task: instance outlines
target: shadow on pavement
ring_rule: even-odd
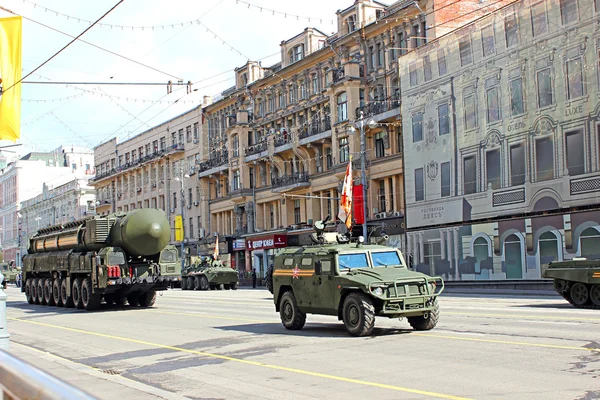
[[[22,319],[27,319],[28,316],[42,316],[81,313],[90,313],[115,312],[130,311],[142,309],[142,307],[134,307],[127,305],[121,306],[102,304],[100,310],[88,311],[82,309],[58,307],[54,306],[30,304],[26,301],[7,301],[7,309],[20,309],[25,313],[25,317],[18,317]],[[146,307],[145,310],[151,310],[157,306],[152,307]]]
[[[547,304],[525,304],[513,305],[510,307],[527,308],[532,308],[553,309],[573,309],[575,310],[576,308],[569,304],[565,301],[564,303],[560,302]]]
[[[321,337],[329,337],[348,338],[352,337],[346,330],[343,323],[335,324],[312,324],[308,323],[302,330],[286,330],[281,323],[260,323],[258,324],[230,325],[228,326],[214,327],[218,330],[240,332],[255,334],[280,335],[285,336]],[[405,334],[413,331],[408,329],[382,328],[375,327],[372,334],[368,337],[387,336]]]

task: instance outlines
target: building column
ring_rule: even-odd
[[[446,230],[444,229],[440,229],[439,234],[440,232],[440,248],[441,252],[440,256],[442,260],[445,259],[446,259],[446,251],[445,247],[446,242],[445,238]],[[450,253],[449,252],[448,255],[448,259],[450,255]]]
[[[407,241],[406,246],[407,252],[411,252],[412,239],[412,235],[410,234],[406,234],[406,237]],[[414,253],[413,255],[413,262],[414,260]]]
[[[455,268],[455,279],[458,280],[460,279],[460,276],[458,268],[459,262],[459,243],[458,228],[453,228],[452,231],[453,231],[454,239],[454,248]]]
[[[418,237],[418,233],[411,235],[413,238],[413,262],[415,265],[420,263],[419,259],[420,255],[419,257],[418,241],[419,243]]]
[[[419,232],[418,234],[419,240],[420,260],[420,263],[424,263],[424,249],[423,236],[423,232]]]
[[[393,176],[392,177],[392,188],[391,188],[393,195],[393,204],[390,205],[391,209],[391,211],[401,211],[400,207],[399,206],[399,199],[400,195],[397,190],[398,184],[397,176],[395,175]]]

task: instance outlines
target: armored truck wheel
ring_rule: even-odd
[[[134,293],[127,296],[127,300],[130,306],[135,307],[139,306],[140,303],[139,298],[139,293]]]
[[[114,305],[115,304],[115,300],[114,296],[109,294],[105,294],[104,296],[104,300],[107,305],[110,306]]]
[[[82,309],[84,308],[82,300],[81,292],[82,288],[82,283],[80,278],[75,278],[73,281],[72,292],[71,290],[74,306],[78,309]]]
[[[72,295],[70,296],[67,295],[67,279],[62,279],[61,281],[60,292],[61,300],[65,308],[73,308],[74,306]]]
[[[590,293],[590,299],[594,305],[599,306],[600,306],[600,284],[596,284],[591,286]]]
[[[434,303],[434,309],[429,313],[424,315],[412,317],[408,317],[407,320],[414,330],[420,331],[429,330],[433,329],[437,324],[439,319],[439,306],[436,299]]]
[[[48,306],[53,306],[56,304],[55,303],[53,295],[53,280],[51,279],[46,279],[44,283],[44,300]]]
[[[570,293],[571,301],[577,306],[583,306],[588,302],[589,298],[589,292],[587,287],[584,283],[576,282],[571,288]]]
[[[61,279],[58,279],[58,278],[53,280],[52,289],[52,295],[55,303],[57,307],[62,307],[65,305],[62,303],[60,291],[61,285]]]
[[[295,297],[292,291],[286,291],[282,296],[280,302],[280,314],[282,323],[285,328],[289,330],[297,330],[302,329],[305,324],[306,320],[306,314],[299,310],[296,301]]]
[[[187,289],[190,290],[194,290],[194,284],[195,280],[194,277],[188,277],[187,282]]]
[[[200,281],[200,276],[195,276],[193,280],[193,289],[196,290],[200,290],[201,286]]]
[[[200,289],[204,291],[209,290],[210,285],[209,284],[208,279],[206,276],[202,276],[200,280]]]
[[[37,296],[38,279],[36,278],[35,278],[31,280],[31,294],[33,301],[34,304],[39,304],[39,300]]]
[[[226,290],[230,290],[230,284],[223,284],[224,289]]]
[[[46,279],[40,279],[38,280],[37,289],[37,294],[39,302],[38,304],[45,305],[47,304],[45,299],[44,292],[44,288]]]
[[[231,290],[237,290],[237,282],[232,282],[230,286]]]
[[[375,320],[375,310],[371,299],[362,293],[355,292],[349,294],[344,300],[342,313],[344,325],[349,333],[354,336],[361,336],[370,335],[373,331]]]
[[[273,268],[271,265],[267,270],[267,272],[265,278],[265,284],[270,293],[274,294],[273,293]]]
[[[29,279],[26,281],[25,288],[26,298],[29,304],[34,304],[35,301],[32,295],[32,281],[33,280]]]
[[[91,279],[88,277],[83,280],[81,288],[81,296],[82,302],[84,309],[89,311],[96,310],[100,308],[101,300],[101,295],[99,294],[93,293],[92,284]]]
[[[155,290],[150,290],[140,295],[139,298],[140,305],[143,307],[152,307],[155,303],[157,295]]]
[[[216,289],[219,290],[223,290],[223,284],[216,284]]]
[[[183,290],[187,290],[187,278],[185,277],[183,277],[181,281],[181,289]]]

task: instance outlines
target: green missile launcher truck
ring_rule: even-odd
[[[280,314],[283,326],[291,331],[304,327],[307,313],[336,316],[343,322],[348,332],[354,336],[364,336],[372,333],[376,316],[406,319],[415,330],[429,330],[435,327],[439,318],[438,295],[444,290],[444,283],[441,277],[433,277],[409,270],[402,253],[398,249],[380,245],[365,244],[361,235],[355,243],[347,237],[336,233],[324,234],[326,220],[315,223],[314,245],[298,247],[286,247],[275,256],[272,277],[272,284],[275,308]]]
[[[180,277],[181,269],[177,264],[160,263],[161,253],[170,240],[170,225],[163,211],[156,209],[138,209],[127,213],[119,213],[103,216],[97,216],[41,229],[29,240],[28,254],[23,257],[23,281],[22,290],[30,304],[36,304],[94,310],[100,307],[102,299],[108,304],[113,304],[150,307],[155,303],[157,291],[164,290]]]
[[[551,262],[543,273],[543,278],[552,278],[556,292],[576,308],[583,308],[600,309],[600,260],[596,260],[583,258],[574,258],[576,259],[559,262]]]
[[[182,290],[208,290],[218,289],[216,290],[229,289],[236,290],[239,282],[238,273],[233,269],[224,265],[219,259],[215,259],[212,255],[207,257],[191,257],[189,264],[182,273],[182,282],[181,284]]]

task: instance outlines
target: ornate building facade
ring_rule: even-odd
[[[518,1],[438,39],[405,56],[401,65],[406,182],[407,244],[419,271],[445,275],[451,279],[540,279],[544,264],[554,260],[600,256],[600,80],[597,66],[600,61],[600,27],[597,3],[591,0]]]

